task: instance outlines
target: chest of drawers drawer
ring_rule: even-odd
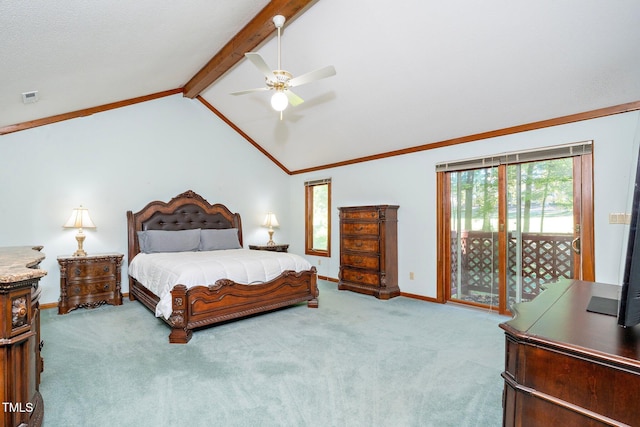
[[[380,275],[376,272],[366,271],[351,268],[347,267],[343,267],[341,271],[341,280],[348,282],[356,283],[374,287],[380,285]]]
[[[377,209],[344,209],[341,213],[341,219],[346,221],[351,220],[376,220],[380,218],[380,211]]]
[[[349,253],[345,253],[341,255],[341,265],[346,266],[365,269],[369,269],[378,270],[380,265],[379,262],[379,256],[375,255],[355,254]]]
[[[341,229],[342,233],[345,235],[377,236],[379,233],[379,224],[374,222],[348,222],[342,224]]]
[[[343,249],[347,251],[353,251],[375,253],[375,254],[379,253],[380,248],[379,245],[379,241],[377,238],[373,239],[351,238],[346,238],[342,239]]]

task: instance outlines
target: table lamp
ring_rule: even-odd
[[[276,245],[272,238],[274,232],[273,227],[279,227],[279,223],[278,222],[275,214],[271,212],[268,212],[262,225],[267,228],[268,226],[269,240],[267,243],[268,246],[272,246]]]
[[[78,248],[72,256],[86,256],[87,254],[83,248],[83,243],[86,237],[83,232],[83,228],[96,228],[95,224],[92,221],[88,213],[88,209],[82,206],[73,209],[71,215],[63,227],[66,228],[74,228],[79,229],[76,238],[78,244]]]

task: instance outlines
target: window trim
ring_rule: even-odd
[[[309,255],[327,257],[331,257],[331,180],[330,178],[324,179],[305,182],[305,254]],[[328,229],[327,240],[327,250],[320,250],[313,248],[313,188],[318,185],[327,185],[327,225]]]

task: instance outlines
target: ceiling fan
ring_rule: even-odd
[[[295,77],[281,68],[281,30],[285,21],[285,17],[281,15],[277,15],[272,19],[278,32],[278,68],[275,70],[271,70],[262,57],[257,53],[251,52],[245,53],[245,57],[250,60],[265,77],[266,87],[246,90],[230,93],[233,95],[241,95],[254,92],[274,90],[274,92],[271,98],[271,104],[275,111],[279,111],[282,120],[282,112],[286,109],[289,104],[296,106],[304,102],[304,100],[289,89],[316,81],[336,74],[334,66],[327,66],[311,72]]]

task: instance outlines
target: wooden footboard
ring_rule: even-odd
[[[169,338],[170,343],[187,343],[191,338],[193,329],[288,306],[305,301],[310,308],[318,308],[318,301],[317,276],[315,266],[311,270],[300,272],[286,271],[272,281],[263,284],[247,285],[237,283],[227,279],[218,280],[215,285],[193,287],[189,289],[183,285],[177,285],[172,290],[172,313],[168,321],[172,328]]]
[[[172,327],[169,337],[170,343],[186,343],[191,339],[193,330],[199,328],[235,319],[269,311],[306,301],[309,308],[318,308],[318,294],[316,268],[312,266],[311,270],[300,272],[286,271],[272,281],[263,284],[247,285],[237,283],[227,279],[218,280],[214,285],[193,287],[189,289],[183,285],[176,285],[172,290],[172,314],[166,322]],[[132,281],[129,298],[138,300],[154,313],[159,298],[137,281]]]

